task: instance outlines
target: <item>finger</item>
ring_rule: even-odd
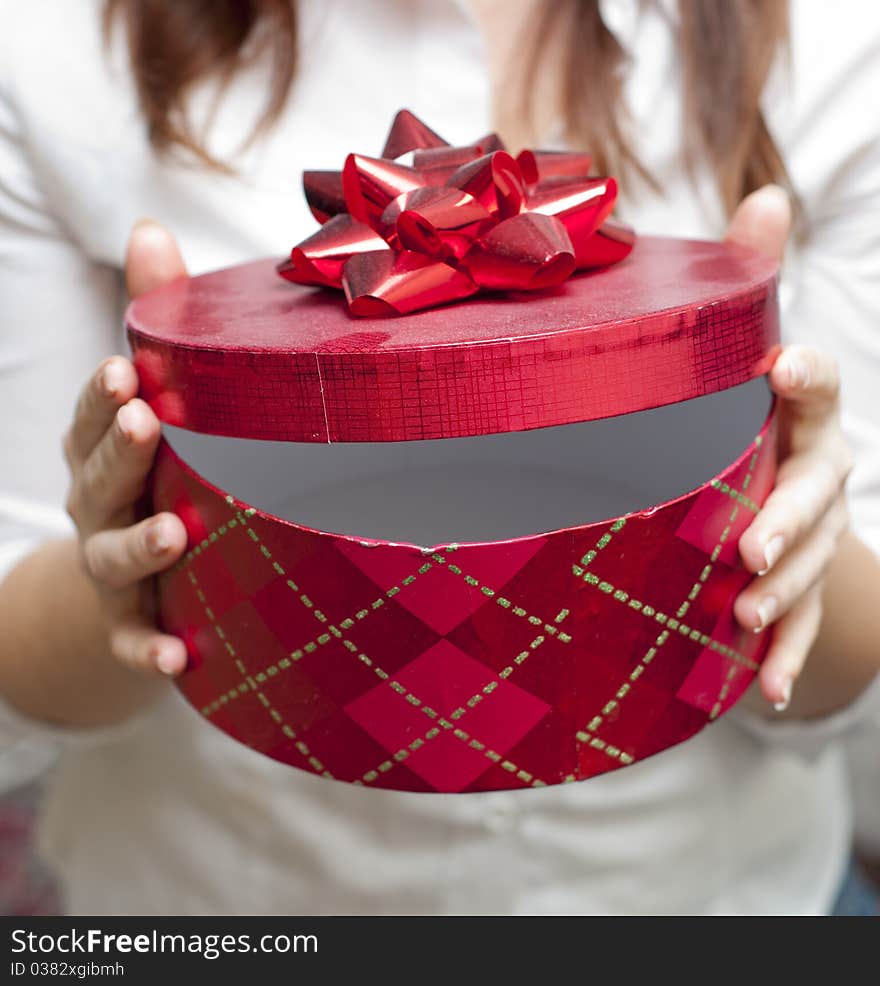
[[[176,241],[169,231],[152,219],[141,219],[133,227],[127,246],[125,266],[126,287],[131,298],[135,298],[187,273],[185,265]]]
[[[735,601],[734,614],[738,622],[746,628],[758,631],[777,621],[796,606],[798,600],[809,591],[824,575],[836,551],[839,538],[846,525],[846,510],[841,497],[840,504],[831,510],[818,528],[795,549],[789,553],[770,573],[752,581]]]
[[[132,670],[147,674],[160,674],[174,678],[186,669],[187,657],[185,645],[179,638],[161,633],[147,623],[127,622],[114,627],[110,635],[110,647],[113,657]]]
[[[118,410],[115,421],[83,465],[80,481],[76,488],[79,510],[78,522],[88,531],[104,526],[120,510],[133,504],[142,493],[145,479],[151,467],[161,432],[160,424],[154,413],[144,401],[136,397]]]
[[[781,186],[766,185],[747,196],[739,205],[730,221],[725,241],[736,243],[756,250],[778,261],[782,259],[791,226],[791,206],[789,196]]]
[[[758,674],[761,691],[779,712],[784,711],[789,704],[795,682],[803,667],[811,647],[817,636],[822,615],[821,594],[821,583],[817,585],[803,596],[775,627],[770,648]]]
[[[166,569],[178,559],[185,549],[187,538],[185,527],[179,517],[170,513],[162,513],[129,527],[117,530],[102,530],[88,538],[83,545],[83,555],[88,573],[95,581],[114,589],[123,588]]]
[[[778,395],[792,402],[798,414],[813,417],[827,415],[836,408],[840,387],[839,372],[836,360],[828,354],[807,346],[791,345],[783,350],[770,371],[770,385]]]
[[[740,538],[738,545],[741,558],[748,571],[764,574],[774,568],[787,553],[795,548],[821,520],[841,494],[847,474],[845,464],[818,457],[803,458],[799,461],[789,460],[789,469],[781,473],[782,478],[750,525]]]
[[[79,396],[72,425],[65,438],[64,449],[69,464],[74,468],[78,467],[91,452],[112,423],[119,406],[132,398],[138,391],[138,378],[133,365],[122,356],[114,356],[102,362]]]

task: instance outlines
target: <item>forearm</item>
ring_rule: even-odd
[[[847,706],[861,694],[880,670],[880,559],[850,531],[843,536],[825,579],[823,594],[823,616],[818,637],[794,689],[790,708],[783,714],[787,718],[812,718],[830,714]]]
[[[32,718],[63,726],[97,726],[121,722],[169,687],[168,682],[140,675],[116,661],[110,653],[107,629],[98,593],[79,565],[77,542],[70,540],[49,542],[20,562],[0,585],[0,694],[13,707]]]

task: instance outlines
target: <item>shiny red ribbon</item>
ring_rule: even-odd
[[[349,153],[342,172],[307,171],[302,180],[310,209],[323,227],[296,246],[278,269],[281,276],[296,283],[331,287],[344,290],[351,314],[365,316],[399,315],[468,297],[480,291],[530,291],[556,287],[577,270],[614,264],[628,255],[635,243],[632,229],[607,220],[617,197],[617,183],[613,177],[589,177],[589,154],[525,149],[514,159],[494,133],[468,146],[452,147],[407,110],[397,113],[380,159]],[[412,151],[411,166],[398,160]]]

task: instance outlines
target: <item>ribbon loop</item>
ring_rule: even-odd
[[[421,187],[423,183],[418,174],[412,169],[384,159],[376,159],[350,153],[341,174],[347,210],[355,219],[373,226],[377,223],[388,204],[401,193]]]
[[[400,204],[401,210],[396,219],[396,234],[402,247],[444,260],[461,259],[476,239],[492,222],[492,216],[479,202],[466,192],[456,188],[421,188],[400,196],[384,214],[384,219],[393,207]]]
[[[470,277],[444,263],[411,251],[396,252],[385,250],[352,255],[345,264],[343,283],[350,310],[354,315],[369,316],[403,315],[418,309],[463,299],[477,292],[478,288]]]
[[[632,250],[635,234],[631,229],[608,219],[617,197],[617,182],[611,177],[589,177],[590,155],[577,152],[524,149],[515,159],[493,133],[467,145],[451,146],[410,112],[402,109],[396,116],[380,159],[350,153],[341,172],[305,171],[303,182],[308,205],[323,228],[297,245],[277,269],[284,278],[298,283],[343,289],[352,314],[372,317],[402,314],[466,298],[481,290],[537,291],[561,285],[574,271],[619,262]],[[398,160],[412,151],[412,167]]]
[[[499,219],[506,219],[520,212],[525,200],[525,184],[518,164],[507,151],[499,150],[485,155],[463,165],[448,179],[447,184],[469,193],[491,214],[497,214]]]
[[[575,249],[575,260],[578,267],[593,265],[589,262],[590,250],[589,240],[607,218],[612,209],[617,196],[617,184],[614,178],[598,178],[581,181],[573,181],[556,179],[539,188],[529,199],[529,210],[537,214],[558,217],[568,233]]]
[[[317,232],[293,249],[290,259],[279,265],[278,272],[286,279],[299,283],[320,285],[339,289],[343,287],[342,279],[344,264],[351,256],[366,252],[381,250],[390,251],[388,244],[368,226],[355,220],[349,214],[340,214],[329,219]]]
[[[303,186],[306,199],[312,213],[319,222],[323,224],[334,215],[347,212],[341,172],[323,171],[304,171],[303,176]]]
[[[473,246],[464,259],[468,271],[480,287],[492,290],[536,290],[557,286],[570,276],[575,266],[574,249],[562,223],[554,217],[531,213],[522,213],[500,223]]]
[[[529,155],[534,162],[535,178],[529,178],[530,182],[544,181],[555,178],[589,178],[592,161],[591,155],[581,152],[538,150],[526,150],[520,154],[518,161],[525,155]]]
[[[403,109],[398,111],[393,121],[381,156],[386,159],[394,159],[417,149],[449,146],[446,141],[432,130],[409,110]]]

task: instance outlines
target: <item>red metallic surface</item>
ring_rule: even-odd
[[[601,229],[617,198],[617,185],[613,178],[588,178],[590,156],[578,153],[525,150],[514,160],[494,133],[469,146],[452,147],[406,110],[396,116],[380,159],[349,153],[342,172],[304,172],[304,188],[311,210],[325,229],[298,244],[277,270],[286,281],[343,289],[352,315],[379,317],[405,314],[468,297],[480,290],[532,292],[559,285],[576,270],[619,262],[633,248],[634,232],[610,236],[615,249],[609,249]],[[412,166],[395,160],[412,151]],[[348,215],[349,223],[338,223],[339,215]]]
[[[145,398],[163,421],[196,431],[240,437],[313,442],[413,440],[508,432],[619,415],[727,389],[767,371],[779,341],[775,264],[755,253],[727,244],[642,237],[624,262],[600,271],[577,274],[553,291],[528,295],[484,296],[394,319],[352,318],[337,295],[282,283],[270,259],[171,283],[131,304],[126,323]],[[593,242],[612,252],[621,234],[607,222]],[[336,262],[331,248],[314,260],[316,281]],[[426,259],[423,290],[429,290],[441,266]],[[332,222],[352,224],[342,215]],[[456,290],[471,290],[463,280]]]
[[[738,563],[737,541],[772,487],[775,459],[773,414],[755,443],[714,482],[657,509],[601,523],[511,541],[428,548],[372,542],[309,530],[249,508],[200,479],[163,442],[154,477],[154,507],[178,512],[191,538],[187,556],[159,579],[161,624],[188,644],[190,667],[179,682],[186,699],[213,725],[269,757],[327,778],[396,790],[459,792],[530,788],[591,777],[644,759],[692,736],[727,710],[747,687],[766,652],[768,637],[741,630],[732,616],[732,601],[750,577]]]
[[[392,159],[400,156],[411,150],[443,146],[447,143],[422,121],[408,110],[402,110],[397,113],[382,152],[382,157]]]
[[[739,629],[732,602],[750,577],[738,561],[737,541],[773,487],[776,421],[771,413],[760,437],[713,482],[653,510],[517,540],[424,548],[317,532],[254,509],[205,482],[163,442],[152,478],[153,507],[177,512],[189,533],[188,553],[159,579],[159,621],[186,642],[191,664],[178,685],[195,709],[230,736],[275,759],[328,778],[374,787],[447,792],[529,788],[582,779],[642,760],[689,738],[726,711],[746,689],[765,654],[769,638]],[[401,114],[382,159],[350,158],[345,174],[311,174],[309,202],[323,225],[280,269],[312,285],[344,285],[354,317],[337,295],[283,282],[267,260],[172,283],[132,303],[126,319],[143,395],[163,421],[199,432],[299,442],[371,442],[444,438],[524,430],[624,414],[725,390],[767,372],[779,338],[775,264],[741,247],[712,243],[641,237],[605,218],[616,191],[612,179],[589,179],[586,156],[530,151],[513,160],[492,135],[467,148],[450,148],[415,117]],[[514,286],[531,292],[471,297],[479,289]],[[452,300],[459,303],[394,318],[375,317]],[[560,281],[583,264],[610,265]],[[415,149],[412,167],[389,159]]]

